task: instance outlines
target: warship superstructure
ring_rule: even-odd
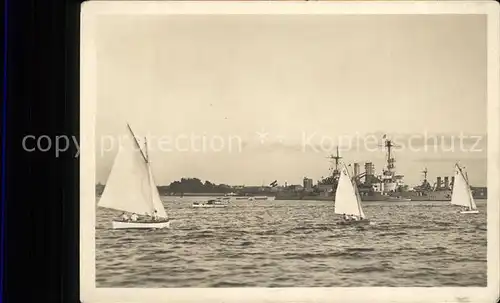
[[[357,167],[359,171],[359,164],[354,162],[354,173],[362,201],[384,201],[391,200],[395,201],[402,198],[399,193],[408,187],[404,184],[404,176],[396,173],[395,166],[395,159],[393,153],[393,148],[395,146],[392,140],[388,139],[384,135],[384,147],[386,150],[386,167],[383,168],[380,175],[375,175],[375,167],[372,162],[365,163],[365,173],[356,172]]]

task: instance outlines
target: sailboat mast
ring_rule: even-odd
[[[144,137],[145,143],[145,157],[146,163],[149,163],[149,157],[147,143],[147,139],[148,138]]]
[[[147,139],[148,138],[144,137],[145,143],[145,159],[148,170],[148,180],[150,185],[151,201],[151,205],[152,205],[154,210],[155,210],[153,196],[154,195],[153,186],[157,186],[153,183],[153,181],[151,177],[151,171],[149,159],[148,147],[147,143]]]
[[[131,134],[134,140],[134,142],[136,146],[139,150],[145,162],[148,163],[148,160],[143,151],[139,143],[138,142],[136,137],[129,124],[127,122],[127,127]]]

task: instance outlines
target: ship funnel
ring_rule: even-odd
[[[449,189],[449,177],[447,176],[445,177],[444,178],[444,187],[447,189]]]
[[[372,163],[371,162],[367,162],[366,164],[365,162],[365,170],[366,176],[372,176],[374,173],[374,167]]]
[[[452,187],[454,183],[455,179],[455,178],[453,175],[451,178],[451,182],[450,186]]]
[[[436,186],[437,189],[440,189],[442,184],[442,179],[441,177],[437,177],[437,181]]]
[[[354,175],[355,177],[359,175],[360,171],[360,168],[359,163],[354,163]]]

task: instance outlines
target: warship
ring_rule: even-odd
[[[442,177],[437,177],[436,182],[432,185],[428,182],[427,177],[428,171],[426,167],[422,172],[424,176],[422,183],[411,190],[401,192],[401,195],[406,198],[416,201],[451,201],[451,197],[454,179],[454,177],[451,178],[451,183],[449,177],[444,177],[444,182],[442,182]]]
[[[427,177],[428,171],[426,167],[422,172],[424,176],[422,183],[419,185],[414,187],[412,190],[401,192],[401,195],[414,201],[451,201],[453,184],[456,179],[453,175],[450,179],[448,176],[444,176],[444,178],[440,176],[436,177],[436,182],[432,185],[428,182]],[[472,195],[474,199],[487,199],[487,187],[475,187],[471,186]]]
[[[450,201],[454,178],[444,177],[444,183],[442,177],[437,177],[436,181],[432,186],[427,179],[427,167],[423,172],[424,178],[421,184],[410,189],[404,182],[404,175],[396,174],[395,164],[396,162],[393,151],[394,145],[393,141],[384,136],[384,146],[386,153],[386,165],[379,176],[375,174],[375,167],[371,161],[364,164],[365,172],[360,172],[360,163],[353,163],[352,168],[354,178],[357,184],[362,201],[383,201],[394,202],[417,201]],[[312,180],[308,178],[304,178],[304,185],[299,190],[285,186],[285,189],[276,193],[276,200],[313,200],[334,201],[338,181],[340,174],[339,170],[341,157],[338,148],[336,154],[328,157],[331,161],[330,176],[321,179],[316,186],[312,186]],[[483,187],[471,187],[474,198],[481,199],[487,199],[487,190]]]
[[[399,192],[407,187],[403,182],[403,176],[395,174],[395,160],[392,154],[393,142],[385,137],[384,145],[387,150],[387,167],[383,169],[382,174],[378,176],[375,175],[375,168],[372,162],[365,163],[365,171],[361,173],[359,162],[349,166],[353,171],[353,175],[358,187],[362,201],[408,201],[409,199],[400,195]],[[334,200],[340,172],[339,168],[342,157],[340,156],[338,146],[335,154],[328,157],[331,161],[331,175],[320,180],[315,190],[307,190],[304,185],[304,190],[297,192],[282,191],[277,193],[276,200]]]

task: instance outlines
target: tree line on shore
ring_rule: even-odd
[[[181,178],[181,180],[172,182],[168,186],[164,186],[160,187],[162,192],[167,192],[176,194],[187,193],[229,193],[233,191],[230,185],[223,184],[216,184],[211,182],[207,180],[204,182],[197,178]]]
[[[160,194],[172,193],[172,194],[195,193],[229,193],[233,191],[230,185],[222,184],[216,184],[211,182],[207,180],[204,182],[197,178],[181,178],[181,180],[173,182],[166,186],[157,186]],[[100,183],[96,185],[96,191],[99,196],[103,192],[105,185]]]

